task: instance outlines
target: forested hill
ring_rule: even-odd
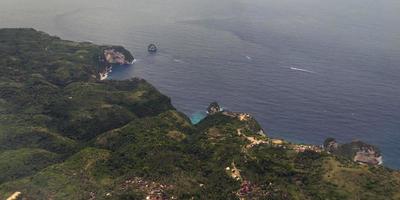
[[[108,60],[118,60],[119,52],[129,61],[134,58],[123,47],[109,46],[100,46],[89,43],[66,41],[32,29],[0,29],[0,199],[91,199],[306,199],[400,199],[400,173],[381,166],[360,165],[347,158],[330,154],[321,149],[295,144],[265,136],[256,120],[244,113],[228,112],[215,112],[194,126],[187,117],[173,107],[169,99],[144,80],[136,78],[124,81],[100,80],[99,74],[104,71]],[[104,50],[117,50],[116,57],[106,58]]]

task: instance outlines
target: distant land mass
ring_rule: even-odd
[[[33,29],[0,29],[0,143],[0,199],[67,199],[127,199],[165,200],[170,199],[272,199],[293,200],[312,199],[366,199],[377,200],[400,199],[400,172],[383,166],[381,152],[375,147],[357,140],[347,144],[338,144],[334,138],[328,138],[321,146],[293,143],[269,136],[250,114],[223,110],[216,101],[210,104],[207,116],[194,126],[189,118],[174,108],[169,97],[165,96],[143,79],[137,78],[119,81],[107,79],[107,74],[115,67],[124,67],[134,60],[130,52],[120,46],[101,46],[86,42],[80,43],[61,39]]]

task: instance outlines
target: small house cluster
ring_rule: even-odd
[[[251,185],[250,181],[243,181],[239,190],[237,194],[240,199],[244,199],[244,197],[248,196],[252,191],[253,190],[252,183]]]
[[[248,121],[250,118],[251,120],[251,118],[250,114],[244,113],[239,113],[239,116],[238,117],[240,121]]]
[[[238,180],[236,181],[242,180],[241,173],[240,175],[240,170],[237,168],[236,167],[234,162],[232,162],[232,167],[226,167],[226,170],[234,180]]]
[[[305,145],[299,144],[301,145],[293,145],[292,149],[299,153],[302,152],[309,151],[313,151],[319,153],[321,153],[323,149],[319,146],[313,145]]]
[[[133,177],[135,178],[129,179],[127,180],[122,183],[121,188],[122,190],[126,190],[131,187],[134,188],[138,189],[143,192],[147,194],[146,196],[146,200],[162,200],[177,199],[174,197],[168,197],[164,191],[170,189],[171,189],[172,186],[144,180],[142,178],[138,177]]]
[[[261,144],[267,144],[268,142],[264,140],[260,139],[258,139],[254,137],[247,136],[246,138],[251,142],[250,144],[246,145],[247,150],[248,149]]]
[[[239,112],[223,111],[222,114],[226,116],[234,118],[238,118],[241,121],[248,121],[253,118],[252,117],[250,114],[246,113]]]
[[[244,134],[243,134],[241,129],[237,129],[237,133],[239,136],[243,136],[251,143],[245,146],[246,149],[249,149],[257,145],[269,143],[266,140],[262,139],[258,139],[255,137],[247,136]]]

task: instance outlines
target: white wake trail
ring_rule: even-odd
[[[303,72],[312,73],[317,73],[315,72],[310,70],[293,67],[290,67],[291,70],[294,70]]]

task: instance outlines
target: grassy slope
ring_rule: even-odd
[[[107,131],[124,125],[137,118],[155,115],[167,110],[173,109],[168,98],[162,95],[153,87],[143,80],[135,79],[122,82],[98,82],[96,77],[99,72],[97,58],[104,47],[86,43],[80,43],[65,41],[31,29],[0,29],[0,67],[2,72],[0,76],[0,154],[5,160],[0,163],[0,167],[6,171],[0,176],[1,182],[32,175],[50,164],[61,162],[87,145],[95,136]]]
[[[298,153],[288,149],[288,145],[279,148],[266,143],[250,147],[248,138],[268,141],[268,138],[254,133],[260,126],[254,121],[243,121],[218,114],[208,117],[196,126],[191,125],[189,120],[171,106],[169,98],[164,96],[143,80],[111,81],[100,82],[95,79],[98,71],[96,60],[103,47],[87,43],[79,43],[64,41],[30,29],[1,29],[0,34],[0,67],[4,73],[0,75],[0,170],[6,171],[0,175],[0,199],[4,199],[16,191],[21,191],[24,197],[31,199],[88,199],[94,195],[98,199],[140,199],[149,194],[148,189],[136,184],[127,184],[131,180],[141,179],[150,185],[164,185],[164,194],[169,197],[173,196],[184,199],[238,199],[237,193],[244,181],[251,181],[252,191],[242,198],[249,199],[400,199],[400,173],[381,167],[361,166],[348,160],[323,153],[308,152]],[[235,181],[227,167],[237,169],[240,173],[240,179]]]
[[[58,157],[57,154],[41,149],[19,148],[21,149],[14,150],[2,151],[0,154],[0,171],[2,172],[0,175],[0,183],[1,183],[22,177],[33,172],[36,172],[57,161]]]

